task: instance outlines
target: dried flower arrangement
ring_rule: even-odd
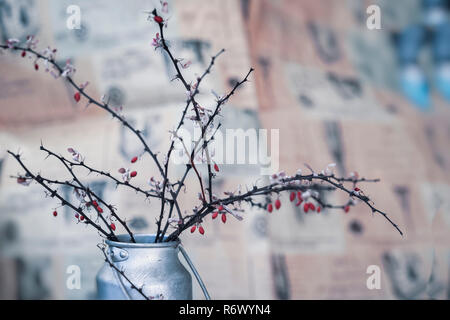
[[[73,78],[76,69],[68,60],[64,66],[60,66],[55,59],[57,50],[48,47],[41,52],[36,51],[37,41],[34,36],[29,36],[24,46],[20,46],[20,40],[10,39],[0,48],[21,53],[21,57],[30,57],[37,72],[40,68],[39,62],[43,62],[46,71],[56,78],[62,78],[75,89],[73,99],[78,103],[86,100],[86,106],[94,105],[104,110],[134,134],[142,144],[143,152],[129,160],[131,165],[143,159],[144,155],[148,154],[160,173],[160,179],[149,178],[149,189],[138,186],[131,181],[138,175],[137,171],[124,168],[118,169],[119,177],[109,172],[91,167],[82,155],[72,147],[67,149],[72,158],[65,157],[47,148],[41,144],[40,148],[47,156],[57,158],[72,177],[70,181],[63,181],[46,177],[41,174],[35,174],[25,165],[20,154],[9,151],[25,172],[14,176],[18,183],[27,186],[33,181],[42,186],[48,197],[58,199],[61,207],[68,207],[75,211],[75,222],[89,225],[96,229],[103,238],[118,241],[116,234],[118,227],[122,227],[129,236],[131,242],[135,242],[135,238],[126,221],[122,219],[113,205],[108,203],[79,178],[76,169],[81,168],[110,180],[118,186],[131,189],[147,198],[155,198],[160,200],[159,217],[156,222],[155,242],[174,241],[185,231],[205,233],[202,221],[210,215],[213,220],[220,216],[224,224],[230,215],[239,220],[243,219],[244,205],[260,208],[270,213],[281,208],[282,204],[279,195],[284,192],[288,192],[290,201],[301,207],[304,213],[313,212],[319,213],[325,209],[337,209],[346,213],[359,201],[363,202],[373,213],[381,215],[402,235],[400,228],[390,219],[386,213],[376,208],[371,200],[361,189],[360,182],[378,182],[378,179],[365,179],[354,172],[348,177],[337,177],[333,172],[333,163],[320,172],[315,172],[310,166],[306,165],[310,172],[305,174],[299,169],[293,176],[282,172],[270,176],[270,183],[261,186],[256,183],[245,191],[225,192],[224,198],[214,194],[212,181],[220,173],[220,168],[210,157],[209,147],[221,125],[219,118],[225,105],[241,86],[248,82],[254,68],[249,69],[241,81],[236,82],[229,94],[221,96],[216,95],[215,107],[211,108],[202,107],[196,100],[202,82],[211,71],[217,58],[226,50],[222,50],[212,57],[206,70],[192,82],[188,81],[182,71],[190,66],[191,62],[175,57],[170,48],[164,34],[164,30],[167,26],[167,4],[163,0],[160,14],[156,9],[148,13],[148,19],[159,27],[159,31],[153,39],[152,46],[166,53],[177,74],[173,80],[179,81],[188,95],[179,122],[171,133],[172,137],[168,151],[162,160],[158,157],[159,153],[152,150],[147,143],[141,131],[135,128],[121,113],[122,109],[109,106],[105,95],[98,102],[86,92],[88,82],[78,85]],[[183,213],[179,205],[178,198],[188,174],[193,171],[198,181],[199,195],[199,204],[191,210],[190,214]],[[183,175],[176,181],[169,180],[169,163],[176,141],[180,143],[189,159]],[[182,137],[178,133],[188,119],[200,128],[201,135],[189,152]],[[337,190],[347,194],[349,198],[346,203],[339,205],[326,203],[320,195],[319,191],[332,192]],[[58,191],[58,185],[71,188],[79,200],[78,204],[71,202]],[[207,173],[206,184],[200,173],[199,165],[206,166]],[[146,298],[143,292],[128,279],[123,270],[118,270],[127,281]],[[113,269],[117,267],[110,261],[102,245],[105,259]],[[201,163],[194,161],[198,154],[206,155]],[[58,212],[56,208],[52,213],[57,218]]]

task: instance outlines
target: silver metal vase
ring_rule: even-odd
[[[118,235],[118,241],[106,240],[108,258],[119,270],[123,270],[126,276],[135,285],[142,288],[144,294],[148,297],[157,299],[182,300],[192,300],[192,278],[189,272],[179,260],[178,253],[182,253],[200,285],[206,298],[209,299],[209,295],[199,275],[179,240],[170,242],[154,243],[155,235],[143,235],[133,235],[137,243],[131,243],[129,235]],[[136,300],[145,298],[139,292],[132,288],[129,282],[118,272],[105,262],[96,277],[97,287],[97,298],[111,300]]]

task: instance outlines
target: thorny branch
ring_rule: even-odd
[[[143,145],[144,151],[148,153],[154,161],[159,170],[162,176],[164,173],[162,167],[160,164],[156,154],[150,148],[142,135],[140,130],[135,129],[125,118],[115,111],[109,106],[107,102],[103,103],[99,102],[86,93],[84,89],[80,86],[76,84],[70,76],[66,76],[68,83],[78,92],[88,100],[88,105],[92,104],[96,105],[111,114],[112,117],[118,119],[121,123],[135,134]],[[61,75],[65,71],[59,66],[53,58],[48,58],[36,51],[31,48],[22,47],[18,46],[14,46],[10,48],[11,50],[26,52],[33,54],[37,59],[41,59],[50,63]],[[7,45],[0,45],[0,48],[5,49],[9,48]]]
[[[89,198],[91,204],[94,202],[92,196],[101,203],[107,207],[111,214],[125,229],[130,236],[132,242],[136,242],[133,234],[129,228],[126,222],[119,217],[116,213],[112,205],[108,204],[92,190],[84,186],[73,171],[72,167],[77,166],[81,166],[86,168],[83,162],[77,163],[70,161],[64,157],[60,155],[58,155],[41,145],[40,149],[48,154],[48,156],[52,156],[58,159],[72,176],[74,180],[78,185],[86,194]],[[102,214],[102,210],[97,206],[93,206],[96,211],[98,216],[106,225],[112,234],[114,234],[114,231],[109,223],[105,219]],[[138,189],[128,184],[126,184],[134,189]],[[65,184],[69,186],[72,186],[72,184]]]
[[[152,300],[152,299],[144,294],[142,287],[139,287],[134,284],[125,274],[124,270],[120,270],[109,258],[107,253],[105,245],[101,244],[96,245],[102,252],[104,256],[106,264],[107,263],[114,270],[118,273],[130,284],[131,288],[137,291],[144,299],[148,300]]]
[[[209,65],[202,75],[198,77],[195,85],[188,84],[179,67],[179,60],[175,59],[167,44],[164,34],[164,25],[159,22],[159,26],[161,37],[162,47],[169,57],[177,73],[175,79],[179,79],[183,84],[186,91],[190,93],[185,109],[183,111],[182,116],[175,132],[179,130],[184,123],[185,117],[188,109],[191,103],[193,104],[197,120],[201,126],[200,118],[200,114],[198,110],[199,106],[195,99],[196,96],[199,92],[200,85],[204,78],[210,73],[215,61],[225,50],[225,49],[220,50],[216,55],[212,57]],[[163,185],[161,209],[159,220],[157,222],[157,227],[158,227],[156,235],[155,242],[159,240],[164,211],[165,201],[164,202],[165,191],[168,181],[168,170],[171,154],[174,148],[175,141],[172,141],[165,160],[165,168]],[[202,194],[204,199],[206,199],[202,179],[196,167],[192,156],[190,162],[190,166],[187,167],[188,169],[193,168],[199,181]],[[152,14],[157,15],[156,8]],[[176,202],[176,197],[172,199]],[[170,210],[174,210],[172,205]],[[193,88],[195,92],[191,93]],[[164,237],[164,232],[161,236]],[[173,192],[172,197],[175,195]]]
[[[350,197],[355,198],[363,202],[370,208],[373,213],[377,213],[381,215],[403,236],[403,233],[397,224],[392,221],[385,212],[375,208],[371,202],[370,198],[362,194],[358,191],[348,189],[343,184],[334,182],[333,180],[350,181],[356,185],[359,182],[373,181],[365,178],[352,180],[344,178],[337,178],[333,175],[326,176],[326,175],[313,173],[309,175],[296,175],[292,177],[283,178],[276,182],[262,187],[255,186],[245,193],[230,196],[222,199],[218,199],[205,205],[198,210],[197,214],[191,216],[189,220],[168,236],[168,241],[174,240],[185,230],[197,223],[200,223],[205,216],[216,210],[218,206],[223,206],[232,205],[243,201],[252,204],[253,202],[252,198],[256,196],[269,196],[273,194],[278,194],[285,191],[305,191],[314,189],[314,185],[301,185],[301,182],[307,182],[311,183],[315,181],[328,183],[333,187],[341,190],[347,193]],[[326,208],[331,208],[345,210],[354,203],[350,202],[343,206],[333,206],[323,203],[316,195],[311,197]],[[262,205],[255,205],[258,207],[262,207]]]
[[[76,207],[59,194],[57,191],[49,187],[46,183],[41,177],[40,175],[34,175],[24,164],[21,159],[21,156],[12,152],[8,150],[7,152],[14,157],[26,173],[26,176],[39,184],[46,189],[49,193],[50,197],[59,199],[61,202],[61,206],[67,206],[74,210],[81,216],[82,216],[85,223],[91,225],[95,228],[102,234],[106,237],[110,239],[116,239],[115,235],[106,231],[87,216],[80,207]]]
[[[155,242],[176,240],[185,229],[199,225],[207,215],[213,213],[213,218],[222,215],[222,221],[226,222],[226,215],[230,214],[241,220],[242,203],[272,212],[272,198],[276,197],[275,206],[280,207],[279,195],[283,192],[291,192],[291,202],[298,195],[297,206],[305,200],[305,211],[316,203],[318,211],[322,208],[339,209],[348,212],[349,207],[355,205],[357,200],[364,202],[373,212],[381,215],[402,235],[400,228],[390,219],[386,213],[376,208],[371,200],[356,187],[359,182],[376,182],[380,180],[351,177],[337,177],[330,173],[317,174],[308,166],[312,173],[308,175],[297,174],[290,177],[280,173],[275,175],[275,179],[269,184],[259,187],[255,185],[244,192],[227,192],[223,199],[214,195],[212,181],[216,174],[212,169],[212,162],[208,147],[221,126],[221,123],[215,124],[215,120],[221,113],[223,107],[239,88],[247,82],[254,69],[250,69],[241,81],[236,82],[229,93],[221,97],[217,96],[215,107],[211,111],[199,105],[195,98],[200,91],[200,85],[206,76],[211,72],[216,60],[225,50],[223,49],[213,56],[206,70],[192,83],[187,80],[181,71],[189,64],[183,64],[183,59],[176,58],[172,52],[164,35],[164,29],[168,23],[154,9],[149,16],[159,26],[159,33],[154,40],[155,48],[162,48],[169,58],[176,72],[174,80],[179,80],[188,94],[187,100],[176,128],[172,133],[173,138],[162,165],[153,151],[148,146],[140,130],[135,129],[120,113],[112,108],[103,100],[99,103],[85,92],[85,85],[76,85],[70,73],[55,62],[54,56],[46,56],[34,50],[32,46],[23,47],[17,46],[17,41],[10,41],[5,45],[0,45],[0,48],[21,51],[23,57],[28,53],[34,55],[37,60],[44,60],[54,67],[68,82],[75,89],[78,103],[81,96],[87,99],[88,105],[93,104],[105,110],[136,135],[144,147],[144,152],[149,154],[159,171],[163,181],[155,188],[147,191],[130,183],[129,180],[120,181],[108,172],[94,169],[83,161],[71,161],[41,146],[41,150],[61,161],[72,176],[72,181],[53,180],[32,174],[23,163],[19,155],[8,151],[19,163],[25,171],[25,176],[17,179],[32,179],[41,185],[50,193],[51,197],[55,197],[81,215],[86,224],[92,225],[103,235],[110,239],[116,239],[113,228],[107,222],[95,206],[97,214],[105,225],[105,229],[91,219],[83,212],[83,208],[77,208],[58,194],[56,190],[51,189],[49,185],[65,185],[75,190],[85,192],[90,204],[97,200],[108,208],[112,215],[127,231],[134,241],[133,235],[126,222],[119,217],[112,206],[108,204],[90,189],[82,184],[72,169],[80,167],[110,179],[118,186],[129,188],[146,197],[162,199],[159,217],[156,222],[157,229]],[[169,182],[169,169],[170,159],[177,139],[184,143],[177,133],[185,123],[191,105],[195,116],[188,117],[201,128],[201,137],[193,143],[192,151],[185,151],[189,161],[181,178],[175,183]],[[192,214],[182,215],[178,200],[179,193],[185,186],[185,181],[191,169],[193,169],[200,184],[200,205],[192,209]],[[350,197],[345,205],[331,205],[320,198],[318,191],[334,191],[339,189]],[[206,194],[202,178],[196,164],[195,158],[199,153],[206,156],[207,173],[208,179],[206,188],[208,198]],[[169,236],[165,237],[169,227],[176,228]],[[165,217],[165,207],[167,203],[169,207],[168,213]],[[345,186],[344,182],[352,184],[351,188]],[[175,209],[177,213],[177,218],[172,216]],[[255,201],[259,197],[263,201]],[[214,167],[217,173],[218,168]]]

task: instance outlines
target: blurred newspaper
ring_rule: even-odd
[[[272,215],[260,210],[247,210],[243,223],[230,218],[226,225],[205,219],[205,236],[186,234],[182,240],[214,299],[403,299],[424,298],[449,299],[450,224],[450,181],[449,108],[442,102],[435,113],[427,118],[416,115],[406,101],[393,89],[395,61],[385,32],[373,33],[365,28],[365,1],[178,0],[169,2],[171,15],[167,36],[178,55],[194,62],[186,74],[192,80],[207,67],[210,57],[222,48],[226,49],[203,84],[199,98],[202,104],[209,105],[215,101],[211,89],[221,94],[226,92],[253,67],[257,68],[251,80],[228,103],[224,128],[251,128],[280,129],[280,167],[292,174],[305,163],[319,169],[334,161],[341,176],[355,170],[372,178],[381,178],[381,183],[364,185],[372,199],[407,231],[404,238],[361,203],[347,215],[327,210],[320,215],[306,215],[283,198],[283,207]],[[103,260],[95,245],[101,240],[95,231],[74,223],[73,212],[66,208],[56,220],[50,215],[56,203],[46,198],[39,186],[21,187],[8,177],[20,171],[16,163],[6,155],[6,149],[20,150],[30,167],[52,177],[67,177],[65,169],[39,151],[40,142],[63,155],[69,146],[78,149],[91,165],[114,173],[140,151],[139,142],[125,129],[100,110],[74,103],[72,88],[42,72],[36,73],[28,59],[23,60],[8,53],[0,56],[0,254],[0,298],[43,299],[95,299],[95,275]],[[171,131],[181,115],[185,97],[181,84],[172,80],[173,72],[167,59],[150,45],[157,30],[147,21],[144,11],[158,5],[160,1],[0,0],[0,35],[3,40],[37,34],[40,48],[48,45],[58,48],[57,58],[63,61],[70,58],[77,68],[76,82],[91,81],[87,91],[99,99],[104,93],[114,106],[123,106],[125,116],[145,133],[146,139],[153,149],[164,154],[167,150]],[[154,232],[157,201],[148,202],[100,177],[89,175],[84,178],[126,217],[135,232]],[[257,166],[225,166],[225,177],[214,182],[218,194],[251,184],[261,178]],[[391,29],[402,28],[418,9],[401,1],[377,1],[390,13],[387,23]],[[183,208],[192,208],[196,203],[197,182],[193,174],[187,180],[188,194],[182,194]],[[369,290],[366,284],[370,264],[382,268],[381,290]],[[78,5],[81,10],[81,30],[66,28],[68,5]],[[72,265],[81,267],[81,290],[70,290],[66,284]],[[135,180],[143,187],[156,172],[146,157],[136,168],[146,173]],[[194,298],[202,299],[201,289],[194,284]],[[333,194],[328,201],[345,202],[345,198]],[[173,174],[182,173],[184,166],[174,166]],[[409,16],[402,13],[407,7]]]

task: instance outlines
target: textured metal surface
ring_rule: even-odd
[[[107,241],[109,258],[116,265],[119,270],[123,270],[128,278],[138,287],[143,286],[143,291],[146,296],[151,297],[159,297],[161,294],[163,299],[184,299],[188,300],[192,299],[192,279],[190,274],[181,263],[178,257],[179,247],[179,241],[164,243],[153,243],[154,235],[135,235],[137,243],[130,243],[127,235],[118,236],[120,242]],[[132,289],[129,283],[115,272],[106,262],[98,273],[96,278],[97,284],[97,299],[113,299],[117,300],[132,299],[144,299],[137,291]]]

